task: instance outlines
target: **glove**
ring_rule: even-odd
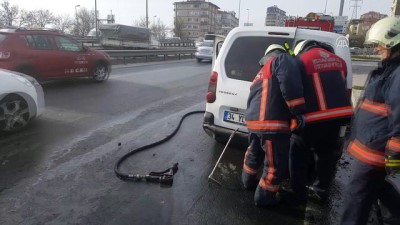
[[[400,160],[392,156],[386,156],[385,162],[387,174],[400,174]]]
[[[292,132],[295,133],[303,130],[305,126],[305,119],[304,115],[297,115],[295,119],[292,120],[292,124],[293,123],[291,126],[292,128]]]
[[[390,156],[386,156],[385,162],[386,166],[387,175],[386,177],[386,181],[387,181],[396,189],[399,194],[400,192],[400,160],[396,159],[393,158],[395,157]]]

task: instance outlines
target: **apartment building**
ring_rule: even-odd
[[[393,0],[393,4],[391,8],[391,15],[394,16],[399,16],[400,14],[400,1],[397,0]]]
[[[365,25],[369,25],[370,26],[379,20],[385,17],[387,17],[387,15],[379,13],[380,12],[369,11],[371,12],[366,13],[361,15],[360,18],[363,22]]]
[[[216,33],[219,34],[224,35],[226,36],[233,28],[238,27],[239,23],[238,17],[237,19],[236,17],[236,13],[233,11],[218,11],[217,18],[217,29]]]
[[[175,24],[175,28],[181,29],[180,38],[196,39],[200,37],[204,37],[205,34],[210,33],[217,33],[219,24],[217,18],[219,7],[213,3],[203,0],[186,0],[188,1],[177,2],[173,3],[174,7],[175,19],[174,17]],[[176,26],[178,22],[178,26]]]
[[[269,8],[268,6],[266,15],[265,24],[267,26],[285,26],[285,20],[287,19],[286,12],[280,9],[275,5],[270,7]]]

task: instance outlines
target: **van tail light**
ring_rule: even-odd
[[[214,71],[213,71],[211,76],[210,79],[207,93],[206,98],[207,103],[211,103],[215,102],[216,98],[216,90],[218,77],[218,73]]]
[[[6,59],[10,58],[10,54],[11,56],[10,52],[8,52],[0,51],[0,59]]]

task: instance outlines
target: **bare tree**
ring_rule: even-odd
[[[69,33],[74,24],[74,22],[68,14],[63,14],[65,15],[60,15],[55,17],[54,26],[54,28],[63,32]]]
[[[150,28],[150,29],[155,36],[157,40],[165,39],[166,37],[166,25],[162,22],[160,18],[158,18],[157,22],[152,24]]]
[[[34,26],[36,22],[35,21],[35,12],[33,11],[29,11],[22,9],[20,12],[20,14],[17,27],[30,27]]]
[[[179,18],[175,18],[174,23],[174,30],[173,30],[176,37],[182,37],[183,35],[184,22],[183,20]]]
[[[139,20],[135,20],[133,24],[135,25],[133,26],[142,27],[147,27],[146,24],[146,18],[144,17],[140,17]]]
[[[44,27],[49,24],[53,24],[55,20],[53,13],[48,10],[40,9],[41,10],[36,10],[34,11],[35,19],[35,25],[40,27]]]
[[[1,4],[2,9],[0,9],[0,15],[1,15],[0,19],[2,23],[6,26],[11,26],[17,21],[19,14],[19,7],[16,5],[10,5],[9,1],[7,0],[3,0],[3,1]]]
[[[77,16],[77,20],[75,23],[75,28],[73,29],[73,33],[78,36],[86,36],[89,32],[89,31],[95,27],[96,22],[95,15],[95,11],[93,10],[90,11],[85,8],[82,8],[78,11]]]

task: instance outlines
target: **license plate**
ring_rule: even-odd
[[[225,111],[224,114],[224,121],[229,122],[235,123],[238,124],[245,125],[245,121],[244,114],[237,113],[229,111]]]

